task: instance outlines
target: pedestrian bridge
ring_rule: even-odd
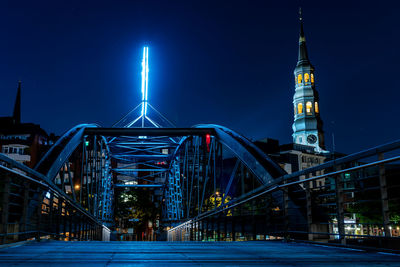
[[[120,266],[144,265],[155,266],[176,266],[199,265],[238,266],[260,265],[265,266],[377,266],[398,266],[400,262],[400,255],[355,249],[323,246],[314,244],[290,243],[279,241],[247,242],[108,242],[90,241],[76,242],[50,241],[48,242],[37,242],[11,248],[0,249],[0,266],[7,266]]]
[[[1,211],[0,242],[5,244],[34,239],[87,241],[81,244],[59,242],[27,245],[7,252],[46,248],[47,244],[51,244],[63,250],[76,246],[76,253],[88,246],[101,249],[110,246],[117,251],[119,244],[123,250],[130,247],[147,248],[147,244],[88,243],[89,240],[110,240],[110,231],[114,226],[114,189],[120,187],[153,187],[158,189],[159,197],[154,199],[162,205],[161,231],[167,232],[165,239],[171,241],[246,241],[264,240],[262,243],[251,243],[255,254],[264,252],[263,246],[290,246],[279,243],[267,243],[272,239],[297,240],[354,246],[365,248],[372,247],[399,251],[400,203],[398,195],[400,168],[400,140],[320,164],[289,175],[273,160],[246,138],[223,126],[209,124],[195,126],[191,128],[134,128],[124,127],[104,128],[91,124],[83,124],[75,127],[65,133],[44,156],[35,168],[31,169],[0,154]],[[245,244],[227,243],[190,243],[186,244],[168,243],[148,243],[167,250],[174,247],[191,251],[209,246],[217,248],[250,253]],[[116,175],[123,175],[138,180],[134,184],[115,179]]]

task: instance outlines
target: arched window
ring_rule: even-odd
[[[312,104],[309,100],[306,104],[306,110],[307,114],[313,113],[312,112]]]
[[[300,74],[298,74],[297,79],[298,84],[302,83],[302,75]]]
[[[303,104],[302,103],[298,103],[297,107],[298,113],[298,114],[302,114],[303,112]]]
[[[318,113],[319,113],[319,109],[318,102],[315,102],[315,112]]]
[[[312,72],[311,75],[311,83],[314,84],[314,76]]]
[[[309,74],[307,73],[305,73],[304,76],[304,82],[307,83],[309,82],[310,78]]]

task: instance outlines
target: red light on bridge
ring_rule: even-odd
[[[206,138],[207,152],[211,151],[210,150],[211,137],[210,134],[206,134]]]

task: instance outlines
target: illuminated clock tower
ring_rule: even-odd
[[[318,93],[315,88],[315,82],[314,69],[309,60],[307,50],[305,37],[303,29],[303,22],[300,8],[300,31],[299,44],[298,61],[294,71],[295,81],[295,93],[293,99],[294,110],[293,137],[293,142],[299,144],[306,145],[314,147],[315,152],[324,152],[324,134],[322,128],[323,124],[320,116],[319,105],[319,98]]]

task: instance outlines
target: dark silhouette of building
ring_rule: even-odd
[[[33,168],[50,145],[52,145],[56,138],[53,134],[49,136],[39,125],[31,123],[21,123],[21,82],[19,82],[17,94],[14,107],[13,115],[10,117],[0,117],[0,152],[5,155],[32,168]]]

